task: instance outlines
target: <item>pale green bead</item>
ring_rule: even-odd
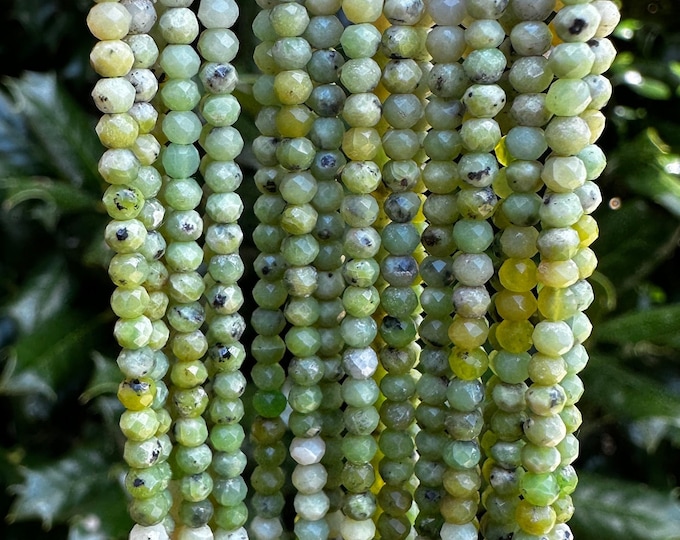
[[[115,77],[111,78],[102,78],[97,81],[92,92],[92,96],[96,106],[102,113],[122,113],[127,112],[134,103],[135,91],[131,83],[126,79],[122,77]]]
[[[370,58],[349,59],[342,67],[340,71],[340,80],[347,90],[352,93],[370,92],[378,85],[382,73],[380,67],[374,59]]]
[[[230,62],[235,58],[239,48],[239,42],[237,37],[232,31],[225,28],[209,28],[202,32],[199,38],[197,46],[200,53],[204,60],[210,62]]]
[[[197,141],[200,135],[202,127],[201,121],[196,114],[191,111],[169,111],[167,115],[163,118],[162,126],[163,132],[171,143],[175,143],[184,145],[191,144]]]
[[[465,50],[469,27],[465,31],[461,28],[457,26],[438,26],[433,28],[427,35],[426,44],[428,51],[432,57],[433,62],[440,63],[457,62],[462,56]],[[486,41],[496,41],[497,34]],[[474,48],[479,48],[474,46],[470,45]]]
[[[549,67],[556,77],[561,78],[574,78],[578,79],[590,74],[595,60],[595,55],[587,43],[560,43],[554,47],[548,60]]]
[[[555,81],[550,87],[547,93],[546,100],[546,107],[554,114],[558,116],[572,116],[577,115],[584,111],[588,106],[591,100],[589,85],[581,79],[567,79],[563,78]]]
[[[542,56],[532,56],[517,59],[512,65],[509,74],[509,80],[513,88],[520,93],[538,93],[543,91],[549,86],[553,79],[553,71],[549,64],[547,59]]]
[[[197,38],[199,31],[198,21],[195,14],[189,8],[180,7],[167,10],[161,16],[158,22],[159,29],[164,39],[171,44],[190,44]]]
[[[568,193],[577,189],[583,185],[587,177],[587,172],[584,162],[577,156],[562,157],[556,156],[547,159],[541,175],[542,180],[544,181],[547,188],[557,193]]]
[[[375,55],[380,44],[381,38],[380,32],[373,24],[363,23],[348,26],[344,31],[340,40],[343,51],[348,58],[369,58]]]
[[[193,47],[187,44],[168,44],[162,51],[159,58],[159,62],[167,77],[173,78],[188,79],[196,75],[200,67],[201,60]]]

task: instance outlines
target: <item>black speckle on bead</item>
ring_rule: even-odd
[[[490,173],[490,167],[486,167],[485,169],[478,171],[474,172],[469,172],[467,176],[469,180],[478,182],[482,180],[484,177],[489,175]]]
[[[223,294],[216,294],[213,300],[212,305],[216,308],[220,308],[224,307],[225,304],[227,299],[225,295]]]
[[[597,48],[600,46],[600,42],[596,39],[592,39],[586,42],[591,49]]]
[[[123,241],[127,239],[128,237],[128,232],[126,227],[122,227],[116,231],[116,239],[119,241]]]
[[[151,454],[151,463],[154,463],[158,459],[161,454],[162,449],[160,441],[158,441],[158,442]]]
[[[442,240],[441,236],[432,231],[427,230],[423,232],[421,237],[421,241],[423,245],[429,247],[433,247],[439,244]]]
[[[139,478],[135,478],[133,482],[133,486],[137,488],[138,488],[144,485],[145,483],[143,479]]]
[[[580,18],[576,18],[568,29],[569,33],[573,35],[577,35],[581,33],[588,25],[586,20]]]
[[[189,233],[194,231],[194,227],[193,224],[186,222],[181,225],[182,232],[183,231]]]
[[[321,158],[320,163],[322,167],[327,168],[331,168],[336,166],[337,162],[337,160],[334,155],[330,153],[325,153]]]

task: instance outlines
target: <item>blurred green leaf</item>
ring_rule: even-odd
[[[63,179],[77,186],[88,184],[99,190],[97,163],[103,149],[96,138],[92,136],[94,127],[92,118],[87,115],[57,83],[56,76],[52,73],[46,74],[27,72],[19,79],[8,79],[5,83],[12,95],[17,113],[25,118],[31,137],[38,142],[43,162],[50,165],[51,171],[45,171],[45,174]]]
[[[622,422],[647,418],[665,418],[668,423],[675,424],[680,423],[680,396],[676,394],[658,382],[648,377],[635,372],[619,364],[615,358],[593,353],[588,368],[581,373],[585,385],[588,401],[597,405],[609,414],[613,415]]]
[[[88,383],[80,398],[82,402],[86,403],[104,394],[116,393],[118,387],[121,379],[121,372],[114,360],[107,358],[96,352],[93,355],[94,371],[92,377]]]
[[[612,281],[619,293],[638,285],[676,249],[680,229],[676,220],[641,199],[631,199],[624,201],[618,209],[602,208],[598,213],[600,236],[596,245],[599,261],[598,269]]]
[[[595,332],[598,340],[609,343],[626,344],[632,344],[642,341],[648,341],[660,345],[680,346],[680,304],[671,305],[629,313],[610,319],[599,324]]]
[[[16,322],[20,331],[25,334],[33,332],[36,327],[52,316],[66,305],[73,295],[74,287],[64,258],[56,256],[51,256],[39,267],[34,269],[34,273],[28,277],[12,300],[5,306],[5,310]]]
[[[32,332],[21,337],[10,350],[9,359],[0,378],[0,395],[18,395],[36,392],[55,400],[57,391],[74,383],[85,373],[84,366],[89,362],[91,350],[100,338],[105,321],[105,317],[89,317],[84,313],[65,307],[43,322]]]
[[[574,536],[580,540],[595,540],[625,538],[627,540],[680,540],[680,503],[669,494],[652,490],[646,486],[597,475],[580,472],[578,488],[573,496],[576,511],[571,523]]]
[[[4,205],[7,210],[24,201],[35,199],[43,201],[55,207],[60,212],[77,212],[92,209],[99,200],[83,189],[45,177],[9,177],[0,179],[0,189],[7,190]]]
[[[57,461],[33,468],[21,467],[20,471],[23,477],[23,483],[10,486],[10,491],[16,495],[7,517],[10,522],[34,519],[39,519],[45,529],[49,529],[55,522],[63,522],[75,517],[80,510],[87,510],[81,515],[98,517],[93,511],[101,512],[101,517],[106,515],[105,504],[109,504],[114,518],[123,503],[100,497],[105,491],[109,491],[116,497],[122,500],[122,494],[110,474],[108,466],[100,449],[82,448],[76,449],[69,455]],[[97,494],[97,502],[88,501],[88,496]]]

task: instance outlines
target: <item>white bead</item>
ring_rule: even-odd
[[[460,24],[466,16],[466,12],[464,0],[431,0],[428,4],[427,9],[434,22],[440,25],[455,26]]]
[[[305,494],[299,493],[295,495],[294,502],[294,507],[300,518],[310,521],[316,521],[322,519],[326,514],[329,508],[330,502],[328,497],[324,492],[320,491],[312,494]]]
[[[341,525],[341,535],[344,540],[373,540],[376,530],[375,524],[372,519],[357,521],[345,517]]]
[[[378,358],[376,352],[370,347],[364,348],[349,348],[343,353],[342,362],[343,367],[348,376],[355,379],[367,379],[373,375],[377,369],[378,365]]]
[[[169,537],[165,529],[162,524],[158,524],[146,527],[136,524],[129,533],[129,540],[169,540]]]
[[[239,15],[239,8],[234,0],[201,0],[198,11],[198,17],[202,24],[207,28],[229,28],[234,25]]]
[[[319,463],[325,452],[325,443],[321,437],[315,436],[317,437],[305,438],[297,437],[293,439],[289,448],[291,457],[300,465],[310,465],[315,463]]]
[[[207,525],[205,525],[197,528],[193,528],[184,526],[177,531],[175,536],[176,540],[215,540],[211,528]]]
[[[144,34],[149,32],[152,28],[157,19],[156,11],[154,6],[152,0],[121,0],[121,4],[128,10],[132,17],[129,34]]]
[[[249,537],[247,531],[244,527],[238,529],[233,531],[226,531],[222,529],[216,529],[214,533],[214,540],[249,540]]]
[[[283,528],[279,518],[273,518],[267,519],[257,516],[251,521],[250,530],[254,540],[278,540],[283,533]]]
[[[450,523],[445,523],[442,527],[440,533],[441,540],[477,540],[478,536],[478,532],[473,523],[469,523],[461,525]]]
[[[319,463],[308,465],[297,465],[293,471],[291,479],[294,486],[298,492],[305,494],[311,494],[319,491],[325,486],[327,479],[327,472],[324,466]]]

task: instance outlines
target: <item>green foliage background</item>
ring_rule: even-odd
[[[121,481],[124,469],[117,419],[120,409],[114,394],[119,380],[108,300],[112,289],[106,271],[108,255],[102,240],[107,217],[99,201],[103,188],[95,168],[101,149],[92,130],[98,114],[88,95],[96,79],[88,65],[88,53],[93,44],[84,22],[91,0],[9,0],[1,4],[0,64],[4,72],[0,87],[0,511],[0,537],[8,540],[52,538],[97,540],[124,538],[129,527]],[[585,418],[581,430],[580,485],[574,497],[578,509],[571,526],[580,540],[611,538],[668,540],[680,538],[680,300],[678,244],[680,237],[680,29],[680,3],[673,0],[644,1],[628,0],[622,8],[623,20],[613,39],[621,54],[610,73],[616,90],[606,112],[610,123],[601,141],[610,163],[600,182],[605,202],[596,214],[602,230],[595,248],[601,263],[593,280],[597,300],[588,312],[596,328],[587,345],[593,359],[583,375],[587,390],[580,404]],[[240,90],[248,105],[248,74],[252,74],[250,24],[256,8],[254,1],[242,0],[243,18],[237,31],[243,42],[239,65],[244,81]],[[253,136],[253,110],[247,106],[240,126],[247,138]],[[246,151],[242,157],[243,169],[252,176],[253,160]],[[253,246],[244,245],[244,258],[252,257]]]

